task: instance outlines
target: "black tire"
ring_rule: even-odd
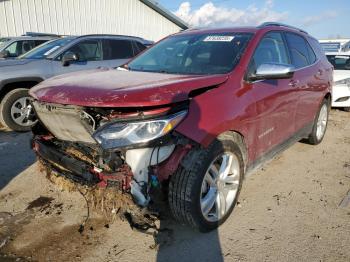
[[[327,129],[329,117],[330,106],[330,102],[328,99],[324,99],[321,104],[318,111],[316,116],[314,122],[313,126],[312,131],[307,140],[307,144],[308,143],[312,145],[317,145],[322,142],[323,139]],[[325,129],[323,134],[322,137],[318,138],[317,135],[317,124],[320,114],[321,110],[323,106],[327,106],[327,120]]]
[[[25,132],[31,130],[32,124],[31,126],[21,125],[15,122],[11,115],[11,108],[16,101],[21,98],[25,97],[29,97],[28,93],[28,89],[20,88],[19,89],[15,89],[6,94],[2,100],[0,104],[0,120],[1,124],[10,129],[14,131],[23,132]]]
[[[350,107],[345,107],[342,109],[346,112],[350,112]]]
[[[186,156],[184,160],[170,180],[168,198],[170,209],[174,218],[181,223],[185,223],[202,232],[207,232],[213,230],[223,223],[229,216],[237,203],[243,180],[245,169],[244,158],[245,160],[245,147],[242,137],[236,133],[229,133],[231,134],[221,136],[214,141],[208,148],[193,150]],[[218,156],[226,151],[235,154],[239,162],[239,168],[240,172],[239,177],[239,184],[235,198],[231,206],[225,215],[218,222],[211,222],[206,219],[201,211],[200,202],[200,198],[202,183],[206,172],[211,164]]]

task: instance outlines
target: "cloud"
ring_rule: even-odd
[[[336,11],[328,11],[323,13],[322,13],[318,15],[313,16],[309,16],[305,18],[302,20],[302,24],[305,26],[310,26],[316,24],[317,24],[328,19],[331,19],[337,17],[338,15]]]
[[[272,21],[274,22],[284,20],[287,18],[288,14],[287,12],[277,12],[272,10],[273,6],[273,0],[267,0],[264,4],[262,8],[258,8],[254,5],[249,5],[246,9],[226,8],[217,6],[212,2],[206,3],[197,9],[192,10],[190,2],[183,2],[179,7],[175,14],[181,18],[191,26],[196,27],[226,26],[239,25],[237,26],[256,25],[268,21]]]

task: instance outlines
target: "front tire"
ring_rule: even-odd
[[[243,139],[237,134],[233,134],[219,137],[206,149],[199,149],[191,151],[186,157],[183,166],[182,164],[171,178],[169,185],[169,192],[168,197],[170,209],[175,219],[191,226],[202,232],[207,232],[216,228],[223,223],[229,216],[235,207],[240,192],[243,180],[245,167],[243,157],[244,152],[243,147]]]
[[[310,135],[309,134],[308,142],[309,144],[316,145],[322,142],[323,139],[326,132],[329,117],[330,105],[329,100],[325,99],[324,99],[322,103],[315,119],[312,131]]]
[[[0,122],[6,127],[14,131],[24,132],[29,131],[36,121],[35,119],[34,112],[29,102],[30,98],[28,94],[28,89],[20,88],[19,89],[15,89],[6,94],[2,100],[0,106]]]

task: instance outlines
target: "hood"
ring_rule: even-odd
[[[121,107],[152,106],[168,104],[186,100],[190,91],[223,83],[227,80],[228,75],[207,75],[203,76],[166,74],[158,73],[127,71],[122,71],[114,69],[100,69],[67,74],[52,78],[43,82],[31,89],[30,94],[39,101],[59,104],[98,107]]]
[[[345,79],[350,78],[350,70],[334,70],[334,75],[333,75],[335,83],[337,81],[339,81]]]

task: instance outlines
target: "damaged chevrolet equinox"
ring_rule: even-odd
[[[33,148],[40,159],[58,174],[77,182],[92,186],[111,187],[131,195],[137,206],[146,207],[152,203],[152,188],[160,188],[165,195],[173,216],[182,223],[188,224],[201,231],[213,230],[225,221],[235,207],[245,174],[293,143],[303,139],[314,145],[321,143],[326,131],[330,105],[333,67],[327,60],[316,39],[300,29],[277,23],[266,23],[256,27],[188,30],[169,36],[144,52],[122,67],[114,69],[99,69],[63,75],[49,79],[32,88],[30,92],[34,109],[40,121],[33,128]]]

